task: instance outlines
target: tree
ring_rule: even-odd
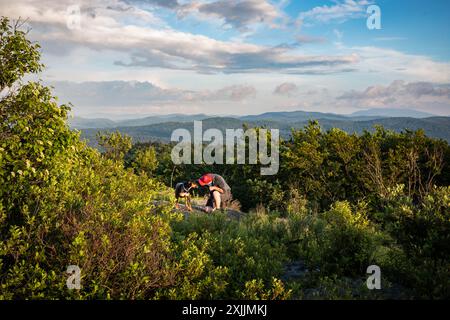
[[[124,157],[127,152],[131,149],[132,145],[132,141],[131,137],[122,134],[118,131],[110,133],[104,133],[100,132],[97,134],[97,138],[98,144],[105,150],[104,154],[106,158],[115,160],[116,161],[121,161]]]
[[[133,161],[132,166],[138,174],[140,173],[144,173],[148,176],[152,176],[158,167],[158,162],[155,149],[152,146],[143,150],[138,150]]]
[[[48,241],[51,234],[52,240],[60,236],[60,211],[65,205],[64,197],[73,180],[73,165],[79,161],[83,144],[79,141],[77,133],[71,131],[66,122],[67,114],[70,109],[68,105],[58,105],[49,88],[45,87],[41,83],[31,82],[23,85],[19,82],[25,74],[38,72],[42,66],[39,61],[38,45],[33,44],[25,38],[26,33],[18,30],[18,24],[10,25],[8,18],[1,18],[0,23],[0,67],[1,89],[15,87],[0,99],[0,203],[0,233],[0,298],[16,297],[39,297],[43,288],[53,281],[57,287],[55,268],[61,267],[55,258],[49,259],[51,250],[57,248],[58,240]]]
[[[70,130],[66,123],[67,114],[70,109],[69,105],[59,105],[49,89],[36,82],[30,82],[24,85],[18,84],[14,90],[3,96],[0,101],[0,195],[5,209],[9,212],[8,218],[19,221],[24,217],[19,213],[25,205],[33,209],[43,187],[56,183],[61,175],[54,172],[55,167],[61,168],[70,162],[68,158],[73,157],[78,135]],[[0,23],[0,85],[2,89],[16,85],[25,73],[37,73],[42,67],[39,61],[39,46],[26,39],[26,33],[17,29],[21,24],[10,25],[8,18],[1,18]]]
[[[25,32],[20,29],[23,25],[25,21],[17,20],[12,26],[9,19],[3,16],[0,21],[0,92],[7,88],[12,87],[14,83],[23,77],[26,73],[36,73],[42,70],[43,64],[40,63],[40,59],[39,44],[34,44],[26,38],[27,32]]]

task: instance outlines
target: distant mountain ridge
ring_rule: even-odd
[[[257,115],[250,115],[238,117],[240,120],[249,121],[268,120],[289,122],[289,123],[301,121],[306,121],[316,119],[341,120],[348,119],[348,117],[344,115],[335,114],[331,113],[311,112],[303,111],[290,111],[288,112],[269,112]]]
[[[292,111],[268,112],[256,115],[234,116],[227,116],[227,118],[232,118],[244,121],[273,121],[291,123],[312,120],[321,120],[364,121],[368,121],[376,119],[385,118],[403,117],[420,118],[434,117],[436,115],[409,109],[369,109],[355,112],[349,115],[316,112],[300,111]],[[171,122],[190,122],[196,120],[202,120],[218,116],[202,114],[185,115],[181,114],[170,114],[166,115],[162,115],[148,116],[141,118],[114,121],[106,118],[96,118],[90,119],[88,118],[76,117],[69,119],[69,125],[73,128],[78,129],[101,128],[131,127],[136,126],[143,126]]]
[[[328,130],[332,128],[339,128],[349,133],[354,133],[361,134],[364,130],[372,131],[376,125],[380,125],[388,129],[398,132],[408,130],[414,130],[423,129],[428,136],[445,140],[450,143],[450,117],[434,117],[418,119],[414,118],[396,117],[398,118],[388,118],[353,121],[351,117],[338,120],[328,119],[318,119],[319,123],[324,130]],[[98,131],[110,131],[117,130],[132,137],[134,141],[170,141],[172,132],[176,129],[183,128],[193,133],[193,121],[177,122],[172,121],[142,126],[134,126],[98,129],[100,128],[81,129],[82,137],[88,140],[91,145],[96,145],[95,136]],[[215,117],[203,119],[202,126],[204,131],[210,128],[215,128],[225,132],[225,129],[239,129],[245,124],[249,127],[265,126],[269,128],[279,129],[282,137],[288,138],[292,129],[300,129],[308,124],[308,120],[304,120],[296,122],[291,122],[268,120],[257,120],[255,121],[245,120],[229,117]]]
[[[436,115],[429,113],[424,112],[411,109],[395,109],[387,108],[385,109],[375,108],[373,109],[363,110],[355,112],[350,115],[352,117],[359,117],[363,116],[368,117],[381,117],[385,118],[394,117],[401,117],[422,118],[435,117]]]
[[[212,116],[210,116],[203,114],[190,115],[174,114],[168,115],[154,116],[148,116],[141,118],[122,120],[115,120],[115,121],[105,118],[92,118],[92,119],[80,117],[73,117],[68,120],[69,124],[72,128],[78,129],[101,128],[113,128],[117,127],[138,126],[142,126],[161,123],[172,122],[187,122],[197,120],[202,120]]]

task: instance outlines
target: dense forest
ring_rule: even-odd
[[[450,143],[450,133],[448,129],[450,126],[450,117],[431,117],[419,119],[405,117],[357,120],[352,119],[340,120],[326,119],[322,114],[320,118],[313,118],[306,120],[292,122],[282,121],[272,119],[252,120],[246,120],[227,117],[207,117],[201,121],[205,130],[212,128],[218,129],[224,133],[226,129],[238,129],[245,125],[253,128],[265,126],[275,129],[279,129],[281,136],[286,139],[290,138],[292,129],[301,129],[308,125],[310,120],[319,120],[322,129],[327,130],[338,128],[349,133],[363,134],[365,131],[374,132],[376,126],[380,125],[384,128],[399,133],[407,129],[414,131],[421,130],[429,137],[442,139]],[[160,120],[162,122],[145,125],[137,125],[123,126],[119,123],[119,126],[103,128],[101,124],[108,120],[102,120],[83,121],[84,124],[97,127],[84,128],[81,124],[81,138],[87,140],[90,145],[96,147],[96,135],[99,131],[110,132],[118,131],[133,138],[133,141],[138,142],[155,141],[170,142],[172,132],[177,129],[183,128],[193,133],[193,121],[168,121]],[[76,123],[70,122],[76,130]]]
[[[380,127],[357,135],[336,128],[325,130],[314,120],[301,129],[294,130],[280,145],[280,172],[275,176],[261,176],[259,165],[173,165],[170,156],[172,144],[159,142],[133,143],[131,138],[117,132],[97,134],[99,150],[90,147],[80,137],[80,133],[69,128],[67,120],[71,105],[59,105],[51,90],[38,82],[24,82],[23,76],[43,70],[38,45],[29,41],[20,27],[3,18],[0,22],[0,291],[0,299],[375,299],[450,298],[450,148],[448,142],[428,137],[420,130],[397,133]],[[232,218],[225,210],[208,214],[196,212],[186,216],[174,209],[173,186],[175,182],[197,178],[205,172],[215,172],[225,177],[241,207],[241,215]],[[369,290],[366,285],[367,269],[371,264],[381,267],[382,290]],[[69,290],[66,285],[68,265],[81,267],[81,290]]]

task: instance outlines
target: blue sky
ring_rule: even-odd
[[[269,111],[299,110],[346,113],[368,108],[408,108],[450,116],[450,1],[444,0],[337,0],[331,1],[307,0],[135,0],[51,1],[18,0],[14,2],[0,0],[0,12],[10,18],[27,17],[31,28],[30,37],[42,44],[43,59],[48,69],[39,77],[53,86],[62,103],[72,101],[74,114],[87,117],[104,116],[115,118],[139,115],[177,113],[240,114],[254,114]],[[381,11],[381,30],[367,29],[367,7],[377,5]]]

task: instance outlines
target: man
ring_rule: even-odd
[[[207,173],[197,180],[200,186],[206,186],[209,188],[210,194],[206,204],[205,211],[209,213],[217,209],[224,208],[231,202],[232,198],[231,189],[222,176],[217,174]]]

